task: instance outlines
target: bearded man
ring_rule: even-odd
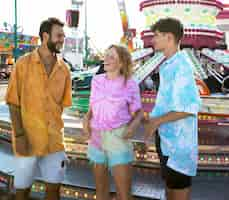
[[[60,184],[64,179],[64,174],[66,166],[66,157],[63,142],[63,122],[61,117],[64,107],[71,106],[71,79],[69,70],[63,60],[57,57],[63,45],[65,35],[63,30],[64,24],[59,20],[55,18],[49,18],[41,23],[39,35],[41,40],[41,46],[37,49],[19,58],[12,73],[6,96],[6,102],[9,106],[13,130],[12,139],[16,163],[14,185],[16,189],[16,200],[28,200],[31,186],[35,177],[39,174],[46,184],[46,200],[60,200]]]

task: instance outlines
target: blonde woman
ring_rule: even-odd
[[[84,120],[84,131],[90,139],[88,150],[88,157],[94,164],[93,168],[95,177],[97,200],[106,200],[110,199],[109,194],[108,169],[112,169],[112,174],[114,178],[118,199],[123,200],[131,200],[131,163],[134,159],[134,155],[132,143],[129,140],[133,135],[141,120],[143,115],[140,96],[139,88],[136,82],[131,78],[132,66],[131,56],[127,49],[121,46],[113,45],[107,49],[104,60],[104,65],[105,73],[95,76],[92,81],[90,101],[90,108]]]

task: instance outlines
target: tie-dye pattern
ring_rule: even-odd
[[[91,161],[98,163],[104,163],[111,167],[117,164],[125,164],[131,162],[133,159],[133,149],[132,144],[128,141],[121,138],[125,132],[126,127],[132,118],[131,114],[141,109],[141,101],[139,88],[136,82],[132,79],[130,79],[125,82],[124,78],[121,76],[113,80],[109,80],[106,76],[106,74],[102,74],[94,77],[92,81],[91,89],[90,104],[90,109],[92,110],[91,129],[92,130],[88,150],[88,156]]]
[[[108,131],[103,131],[97,132],[96,136],[99,136],[97,137],[93,137],[90,141],[89,145],[88,146],[88,157],[90,161],[101,164],[104,164],[111,168],[112,167],[119,164],[126,164],[132,162],[134,159],[134,155],[132,142],[128,140],[123,139],[123,134],[125,134],[125,129],[126,131],[127,126],[122,126],[122,127]]]
[[[107,79],[106,74],[102,74],[94,77],[92,81],[91,90],[90,103],[90,107],[92,111],[91,127],[92,129],[92,138],[98,138],[93,140],[95,142],[95,146],[99,144],[100,137],[96,132],[111,130],[120,127],[129,123],[132,117],[131,113],[133,113],[140,109],[141,109],[141,100],[140,95],[139,88],[136,82],[132,79],[129,79],[125,84],[124,78],[121,76],[115,79],[116,80],[111,80]]]
[[[160,85],[154,109],[150,115],[152,117],[161,116],[169,112],[184,112],[192,114],[191,116],[180,120],[163,124],[159,128],[159,133],[161,141],[162,154],[169,157],[167,165],[171,168],[175,170],[190,176],[195,176],[197,171],[198,151],[198,140],[197,115],[200,108],[201,102],[195,82],[193,74],[192,68],[186,60],[185,56],[182,52],[178,52],[164,63],[160,68]]]

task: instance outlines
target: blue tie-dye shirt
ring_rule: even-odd
[[[160,85],[156,101],[155,106],[150,115],[152,117],[158,117],[166,114],[170,112],[183,112],[193,114],[183,119],[163,124],[159,127],[159,133],[161,141],[161,148],[164,156],[169,156],[167,166],[177,171],[190,176],[196,176],[198,157],[198,122],[197,115],[200,108],[201,102],[195,81],[191,63],[188,62],[184,54],[180,51],[164,62],[160,67]]]

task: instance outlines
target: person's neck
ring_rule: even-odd
[[[173,46],[175,47],[172,47],[165,49],[163,53],[165,54],[163,55],[167,58],[165,59],[168,59],[174,55],[179,51],[179,47],[177,46]]]
[[[44,61],[48,61],[56,59],[56,54],[51,52],[46,46],[42,45],[38,48],[38,50],[39,54],[42,60]]]
[[[106,72],[107,78],[111,80],[113,80],[119,77],[120,75],[120,73],[118,72]]]

